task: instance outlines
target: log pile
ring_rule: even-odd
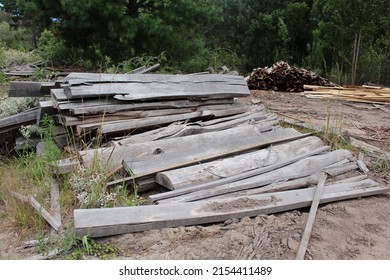
[[[315,73],[301,68],[293,67],[284,61],[280,61],[269,67],[254,69],[250,76],[247,79],[248,87],[252,90],[271,90],[289,92],[300,92],[304,91],[304,85],[312,85],[333,87],[337,85]]]

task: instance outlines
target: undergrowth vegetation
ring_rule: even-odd
[[[0,203],[4,209],[1,218],[5,220],[23,236],[37,239],[36,249],[39,254],[47,254],[56,249],[63,259],[80,259],[88,256],[100,258],[111,258],[120,251],[109,244],[99,243],[87,236],[79,237],[74,233],[71,219],[74,208],[91,208],[129,206],[139,205],[142,201],[135,192],[130,192],[123,184],[110,189],[106,187],[108,181],[115,175],[111,170],[107,170],[97,163],[88,168],[80,167],[70,173],[62,175],[53,175],[53,168],[55,162],[70,155],[60,150],[53,140],[54,135],[55,122],[53,118],[45,115],[39,128],[35,126],[26,126],[21,128],[21,134],[28,138],[35,134],[40,137],[42,148],[40,153],[36,153],[27,148],[16,153],[14,158],[10,158],[0,164]],[[48,237],[50,228],[45,220],[27,203],[18,199],[14,193],[28,197],[30,194],[48,211],[51,207],[51,190],[54,179],[60,184],[60,192],[58,200],[60,206],[63,225],[62,233],[53,237]],[[36,235],[31,236],[32,232]]]

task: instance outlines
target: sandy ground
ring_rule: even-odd
[[[109,242],[122,249],[122,254],[116,257],[120,259],[181,259],[186,260],[195,259],[199,260],[214,259],[294,259],[307,218],[309,209],[230,221],[220,224],[163,229],[99,239],[103,242]],[[305,258],[318,260],[329,259],[341,260],[368,259],[390,259],[390,195],[381,195],[371,197],[320,205]],[[244,101],[259,100],[269,110],[289,117],[298,119],[322,127],[327,117],[330,116],[332,125],[344,133],[365,139],[385,151],[390,152],[390,120],[389,106],[378,107],[368,104],[351,103],[311,99],[295,94],[267,92],[252,92],[253,96]],[[22,241],[12,229],[0,219],[0,259],[16,259],[25,258],[33,253],[33,249],[25,250],[17,249]],[[390,187],[390,172],[375,172],[372,167],[377,159],[366,156],[364,160],[370,171],[369,176],[384,185]],[[0,216],[4,215],[0,204]]]

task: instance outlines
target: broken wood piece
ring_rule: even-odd
[[[66,158],[68,159],[63,159],[53,162],[49,164],[52,173],[57,175],[69,173],[75,170],[80,167],[80,163],[78,159]]]
[[[214,223],[225,221],[229,219],[239,219],[245,217],[251,217],[264,214],[269,214],[303,208],[311,205],[314,196],[315,188],[304,189],[275,193],[264,194],[253,196],[206,201],[201,201],[186,203],[141,206],[137,207],[101,208],[97,209],[74,209],[75,232],[79,236],[87,235],[91,237],[99,237],[164,228]],[[379,185],[370,179],[362,184],[353,183],[353,186],[328,186],[324,187],[323,194],[319,203],[326,203],[348,199],[386,193],[390,189]]]
[[[319,175],[319,180],[316,188],[313,200],[311,206],[308,218],[307,219],[304,231],[301,240],[296,257],[296,260],[303,260],[306,252],[310,237],[314,223],[316,214],[322,195],[323,190],[327,176],[324,172]]]
[[[357,159],[357,163],[358,165],[360,170],[365,173],[365,174],[369,172],[369,170],[363,161],[359,159],[358,161]]]
[[[60,226],[62,223],[61,215],[61,211],[59,201],[60,192],[59,191],[59,183],[56,178],[52,178],[51,187],[51,209],[50,209],[53,214],[53,216],[59,223]]]
[[[384,157],[390,160],[390,153],[383,150],[377,147],[372,145],[356,139],[352,137],[350,137],[351,143],[354,146],[366,152],[371,156],[377,158]]]
[[[39,202],[31,195],[25,196],[15,192],[12,192],[12,195],[16,198],[24,202],[28,202],[46,221],[50,224],[52,228],[58,232],[59,229],[61,225],[61,222],[60,222],[55,218],[47,211],[43,208]]]

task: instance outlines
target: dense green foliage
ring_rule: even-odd
[[[390,1],[386,0],[185,0],[115,0],[111,1],[95,0],[1,0],[0,31],[1,47],[23,49],[38,48],[41,57],[53,64],[82,63],[86,66],[120,71],[158,61],[162,63],[166,71],[202,71],[208,66],[218,67],[224,64],[246,73],[257,67],[268,66],[280,60],[317,71],[340,83],[361,83],[368,82],[390,84]]]

